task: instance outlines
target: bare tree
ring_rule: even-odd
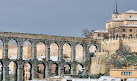
[[[85,37],[89,37],[90,33],[91,32],[87,29],[83,29],[83,34]]]
[[[93,35],[93,32],[96,30],[91,30],[91,31],[87,29],[83,29],[83,33],[84,37],[88,37]]]

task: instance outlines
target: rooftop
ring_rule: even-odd
[[[123,25],[121,26],[128,27],[137,27],[137,25],[134,25],[130,24],[128,25]]]
[[[123,21],[123,19],[121,18],[116,18],[112,20],[119,21]]]
[[[113,70],[118,71],[122,71],[120,70],[124,71],[122,70],[127,71],[137,71],[137,69],[109,69],[112,71]]]
[[[93,32],[98,33],[108,33],[108,31],[106,30],[96,30]]]
[[[126,12],[125,13],[131,14],[129,13],[134,14],[136,13],[137,15],[137,11],[133,10],[130,10]]]
[[[137,18],[132,18],[134,17],[127,19],[128,20],[137,20]]]

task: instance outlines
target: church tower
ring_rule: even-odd
[[[112,17],[112,19],[114,19],[118,18],[118,13],[119,15],[117,7],[117,1],[115,0],[114,3],[114,11]]]
[[[114,14],[118,14],[117,3],[117,1],[115,0],[114,11],[113,15]]]

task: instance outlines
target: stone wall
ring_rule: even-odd
[[[91,68],[90,72],[91,71],[90,73],[92,74],[96,74],[105,73],[105,67],[106,69],[103,59],[109,55],[114,53],[122,46],[126,46],[130,47],[131,52],[137,52],[137,38],[133,38],[131,39],[114,39],[102,40],[101,45],[101,52],[96,52],[94,56],[91,61],[91,65],[90,70]],[[134,67],[129,67],[132,68]]]
[[[103,73],[102,74],[106,73],[106,69],[104,61],[105,57],[109,56],[108,55],[108,52],[96,52],[94,56],[91,61],[90,74],[94,74],[92,75],[97,74]]]
[[[120,40],[118,39],[107,39],[109,40],[105,40],[101,42],[101,51],[109,51],[109,54],[115,53],[117,49],[118,50],[120,47]]]
[[[122,46],[126,46],[130,47],[132,53],[133,52],[137,52],[137,47],[136,49],[137,43],[137,38],[133,38],[121,39],[117,38],[119,39],[111,39],[105,40],[101,42],[101,51],[109,51],[111,55],[114,51],[115,52]]]

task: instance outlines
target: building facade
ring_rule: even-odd
[[[92,34],[91,38],[96,39],[108,39],[109,38],[108,35],[109,35],[107,30],[95,30]]]
[[[106,30],[102,30],[108,32],[105,32],[105,36],[106,34],[108,38],[103,38],[103,33],[101,36],[102,31],[97,30],[94,32],[93,33],[92,38],[97,39],[102,39],[101,42],[101,48],[100,52],[96,53],[98,52],[95,53],[93,58],[92,59],[91,66],[92,64],[91,70],[92,68],[91,72],[92,70],[91,74],[96,74],[105,73],[104,71],[106,67],[105,68],[105,63],[103,62],[103,58],[104,59],[108,56],[115,53],[122,47],[127,47],[129,48],[131,52],[136,53],[137,51],[137,11],[133,10],[130,10],[123,13],[119,14],[117,8],[117,3],[115,3],[114,13],[112,15],[112,19],[106,22]],[[131,68],[129,69],[136,69],[133,67]]]
[[[107,21],[106,24],[106,30],[108,31],[110,39],[111,38],[116,38],[120,37],[125,38],[136,38],[137,36],[137,11],[131,10],[130,10],[126,12],[121,14],[113,14],[112,16],[112,20]]]

